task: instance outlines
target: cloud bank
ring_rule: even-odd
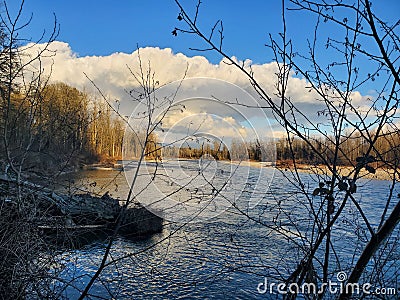
[[[67,43],[57,41],[52,43],[49,47],[53,54],[42,58],[41,66],[46,74],[51,73],[51,81],[61,81],[82,90],[95,93],[95,89],[86,76],[90,78],[112,102],[118,98],[122,114],[129,115],[132,110],[131,103],[128,91],[138,86],[137,82],[129,71],[140,72],[139,58],[145,73],[150,66],[160,86],[185,78],[211,78],[230,83],[239,87],[254,97],[261,105],[266,104],[261,102],[251,86],[248,79],[240,70],[227,64],[223,61],[216,65],[210,63],[205,57],[199,56],[189,57],[180,53],[174,53],[171,48],[162,49],[155,47],[141,48],[129,54],[125,53],[115,53],[108,56],[91,56],[79,57]],[[318,111],[324,108],[324,104],[317,100],[318,96],[313,92],[308,92],[306,80],[296,77],[292,74],[289,79],[287,94],[309,118],[318,123]],[[242,63],[246,66],[251,66],[254,76],[267,94],[274,98],[276,93],[277,67],[275,63],[268,63],[260,65],[253,65],[249,59]],[[208,97],[222,97],[224,101],[233,102],[237,101],[237,93],[229,93],[223,84],[219,88],[214,86]],[[37,53],[44,45],[28,45],[25,49],[26,58]],[[208,86],[199,81],[199,85],[192,85],[186,89],[191,91],[198,89],[203,96],[205,91],[209,90]],[[230,114],[224,115],[224,109],[220,108],[218,112],[221,117],[236,123],[240,126],[238,119]],[[352,97],[360,106],[366,103],[366,97],[357,92]],[[246,118],[265,118],[265,116],[254,110],[246,113]],[[185,114],[198,113],[213,113],[204,108],[196,111],[194,104]],[[279,130],[277,124],[271,121],[275,132]],[[183,88],[182,97],[186,94]]]
[[[129,72],[128,67],[135,71],[139,71],[139,55],[145,70],[150,65],[160,85],[182,79],[187,68],[186,78],[199,77],[209,77],[227,81],[237,85],[247,90],[251,90],[249,82],[245,75],[235,68],[222,61],[216,65],[210,63],[205,57],[199,56],[188,57],[180,53],[175,54],[170,48],[161,49],[156,47],[141,48],[129,54],[125,53],[115,53],[108,56],[91,56],[79,57],[66,42],[54,41],[49,48],[54,54],[43,58],[41,64],[46,73],[52,71],[51,81],[61,81],[81,89],[90,87],[90,84],[84,74],[85,73],[103,90],[111,95],[122,99],[126,96],[123,90],[135,87],[137,83]],[[276,94],[275,86],[277,69],[275,63],[265,64],[252,66],[255,76],[260,83],[270,95]],[[306,81],[298,78],[290,77],[289,95],[294,97],[299,101],[312,101],[314,96],[304,92]],[[28,44],[29,49],[25,52],[33,55],[45,46],[41,44],[33,46]],[[252,61],[246,60],[243,65],[249,66]]]

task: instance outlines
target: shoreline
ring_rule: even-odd
[[[218,162],[249,167],[260,168],[274,168],[280,171],[294,171],[293,163],[287,164],[286,165],[282,162],[265,162],[246,160],[241,161],[225,160],[219,160]],[[393,181],[393,170],[382,168],[376,168],[375,174],[369,173],[364,167],[360,172],[360,178],[366,179],[385,180]],[[325,175],[332,175],[325,165],[313,165],[300,163],[296,163],[297,172],[302,173]],[[121,171],[123,166],[117,159],[114,163],[107,162],[84,165],[81,169],[86,170],[116,170]],[[349,166],[337,166],[338,171],[341,176],[350,176],[354,173],[355,167]],[[190,160],[194,161],[199,159],[181,158],[181,160]],[[149,160],[145,160],[145,162],[156,162],[156,160],[150,159]],[[400,177],[398,175],[395,180],[400,181]]]
[[[247,161],[224,161],[227,163],[245,166],[260,168],[265,167],[274,168],[280,171],[294,171],[294,167],[293,164],[286,166],[280,163],[274,165],[269,162]],[[364,167],[360,172],[360,178],[367,179],[386,180],[393,181],[393,170],[382,168],[376,168],[376,174],[369,173]],[[331,175],[331,173],[325,165],[313,165],[296,163],[297,172],[301,173],[325,175]],[[337,166],[338,171],[341,176],[347,176],[351,177],[352,174],[354,174],[355,167],[349,166]],[[400,177],[398,175],[395,180],[400,181]]]
[[[392,181],[394,176],[393,170],[384,168],[376,168],[375,172],[374,174],[369,172],[363,167],[360,172],[359,175],[360,178],[364,179],[387,180]],[[297,171],[303,173],[315,174],[324,175],[324,174],[331,175],[331,173],[325,165],[314,165],[300,164],[296,164]],[[341,176],[347,176],[351,178],[355,171],[355,167],[349,166],[337,166],[338,172]],[[293,165],[288,167],[277,167],[277,169],[283,169],[294,170]],[[397,174],[396,181],[400,181],[400,178]]]

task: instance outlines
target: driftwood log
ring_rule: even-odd
[[[69,239],[73,239],[89,234],[96,235],[100,234],[105,235],[113,231],[118,223],[118,219],[121,219],[118,231],[119,234],[130,237],[141,236],[159,232],[162,230],[163,219],[149,211],[144,207],[139,204],[123,209],[118,200],[111,198],[107,193],[100,197],[95,196],[88,194],[66,195],[57,193],[49,189],[29,182],[24,182],[18,184],[14,181],[0,176],[1,194],[1,202],[11,205],[15,205],[19,207],[25,207],[33,212],[31,219],[34,224],[43,232],[57,237],[57,240]],[[17,203],[22,199],[23,203]]]

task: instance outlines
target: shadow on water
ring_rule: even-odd
[[[97,228],[82,228],[78,229],[76,228],[67,230],[64,228],[54,228],[44,231],[43,232],[43,237],[45,241],[54,246],[59,251],[77,250],[85,248],[90,248],[91,245],[100,244],[107,244],[114,233],[114,230],[102,227]],[[159,239],[162,233],[152,233],[154,234],[136,235],[125,235],[117,234],[115,237],[116,240],[122,240],[127,243],[140,244],[148,244],[157,239]]]

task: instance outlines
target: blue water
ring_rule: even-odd
[[[109,260],[110,264],[103,272],[90,291],[91,299],[279,299],[281,295],[258,294],[257,287],[266,277],[278,283],[283,281],[283,277],[291,272],[302,256],[302,248],[307,249],[307,241],[313,238],[311,234],[314,224],[310,219],[307,199],[299,193],[298,186],[290,184],[283,174],[271,168],[244,168],[237,172],[247,184],[235,188],[235,178],[232,185],[226,187],[226,194],[235,200],[236,209],[220,199],[221,213],[207,220],[207,214],[199,221],[184,225],[173,218],[164,222],[164,231],[144,239],[128,239],[120,237],[114,242]],[[78,249],[65,251],[59,254],[51,272],[65,281],[54,280],[53,289],[60,291],[60,298],[76,299],[101,261],[106,243],[100,240]],[[337,253],[332,254],[331,279],[339,271],[346,271],[362,249],[364,235],[368,236],[365,225],[360,217],[355,215],[355,207],[350,202],[334,228],[332,239]],[[124,201],[129,188],[124,174],[117,171],[100,171],[82,171],[66,189],[86,189],[100,194],[107,191]],[[385,205],[385,198],[388,194],[389,181],[363,180],[355,195],[374,229],[379,223],[379,217]],[[393,248],[389,248],[382,254],[388,259],[387,266],[382,268],[391,284],[399,278],[399,232],[397,227],[390,242]],[[311,193],[318,184],[317,177],[303,173],[301,177],[306,189]],[[180,184],[167,182],[163,188],[175,189]],[[196,172],[196,166],[191,162],[184,162],[182,166],[190,168]],[[212,179],[217,185],[227,178],[220,175]],[[151,198],[153,194],[149,189],[143,196]],[[318,206],[319,197],[314,197],[312,201]],[[255,194],[251,193],[256,184]],[[395,196],[400,192],[395,189]],[[337,199],[340,205],[340,194]]]

